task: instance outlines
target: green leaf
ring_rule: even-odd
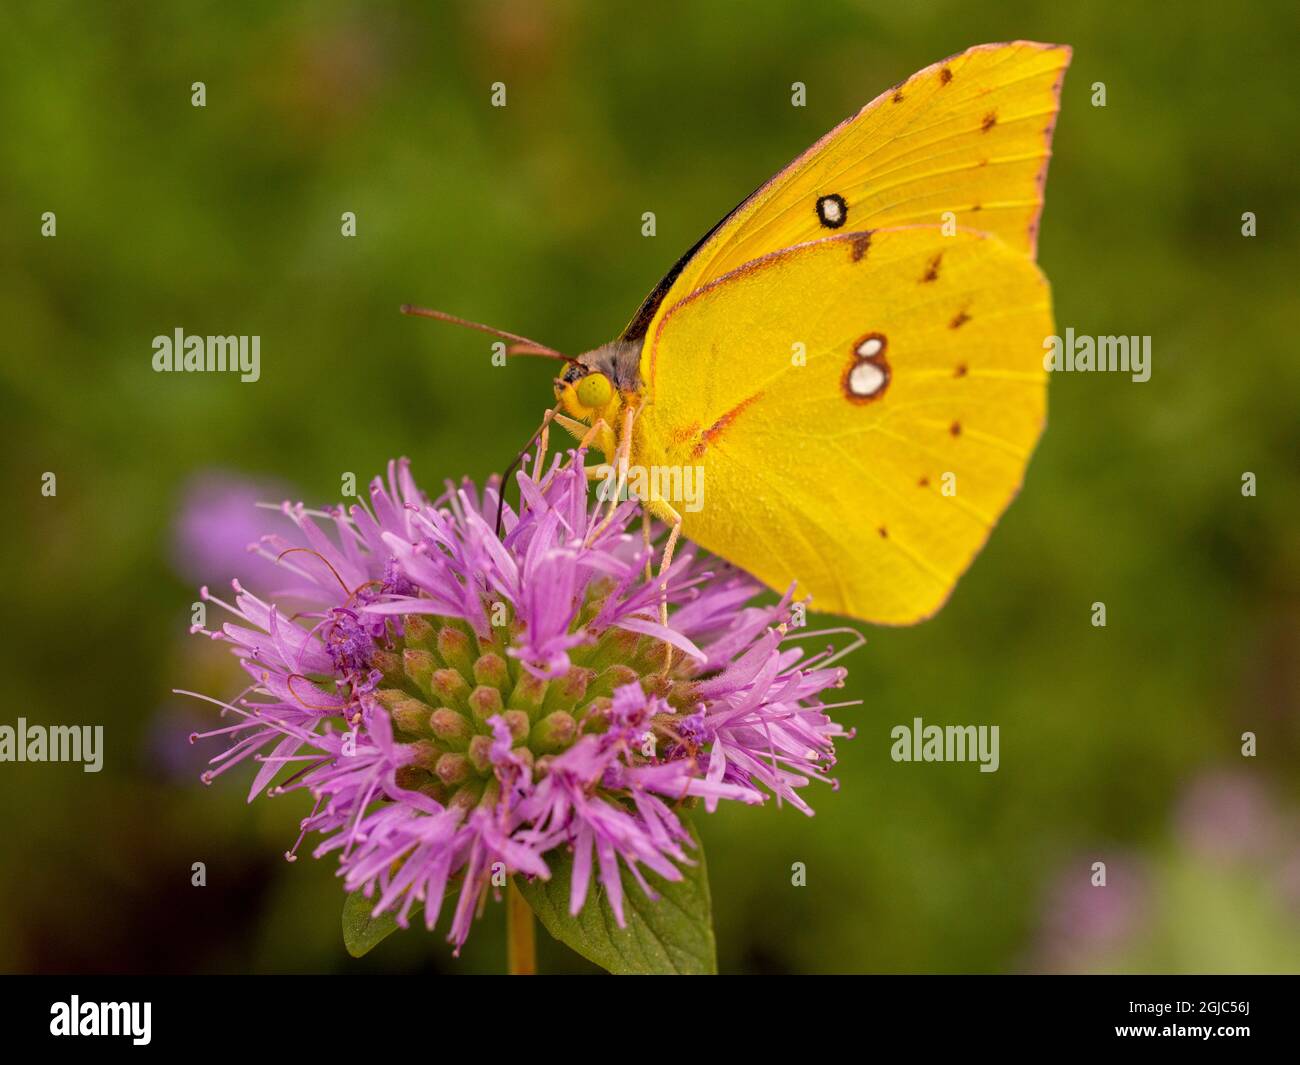
[[[569,913],[572,855],[560,850],[546,857],[553,873],[550,881],[516,879],[520,890],[550,935],[613,974],[716,974],[717,970],[709,888],[703,850],[692,827],[696,848],[687,852],[697,864],[682,866],[683,880],[669,883],[652,872],[644,875],[660,897],[652,902],[622,866],[626,928],[619,928],[594,870],[586,902],[576,918]]]
[[[342,926],[344,945],[350,955],[355,958],[361,958],[399,927],[391,911],[385,913],[376,918],[370,915],[377,897],[366,898],[360,889],[346,896],[342,912]],[[412,908],[412,915],[422,907],[418,904]]]

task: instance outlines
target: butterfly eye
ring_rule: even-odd
[[[587,409],[599,409],[605,407],[610,401],[613,395],[613,390],[610,380],[604,373],[588,373],[578,384],[576,389],[578,401]]]

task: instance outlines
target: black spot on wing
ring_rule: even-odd
[[[827,228],[837,229],[843,226],[847,220],[848,214],[848,208],[846,202],[842,196],[832,193],[818,198],[815,207],[816,214],[821,225]]]

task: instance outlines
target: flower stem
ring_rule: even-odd
[[[506,912],[508,974],[513,975],[537,975],[535,943],[535,920],[531,908],[511,877],[507,889]]]

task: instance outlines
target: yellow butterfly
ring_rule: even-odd
[[[666,568],[680,533],[782,591],[794,584],[818,609],[876,623],[909,624],[939,609],[1018,490],[1045,420],[1044,338],[1054,333],[1048,284],[1034,262],[1038,223],[1068,47],[1017,42],[978,46],[921,70],[843,122],[740,204],[680,259],[650,294],[617,340],[572,359],[556,383],[557,405],[548,417],[611,459],[623,485],[630,469],[696,470],[704,486],[701,508],[679,511],[668,498],[646,498],[646,509],[671,528],[661,564]],[[565,357],[522,337],[488,329],[515,342],[516,352]],[[463,323],[449,315],[405,309]]]

